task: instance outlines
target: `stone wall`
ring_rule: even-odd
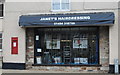
[[[109,27],[100,27],[99,30],[99,49],[100,61],[101,66],[102,64],[101,70],[109,70]]]
[[[49,71],[55,71],[70,72],[79,72],[86,71],[84,72],[88,71],[99,72],[99,71],[108,72],[109,68],[108,65],[109,67],[109,28],[107,27],[100,27],[99,30],[99,34],[100,32],[99,37],[99,52],[100,58],[99,56],[99,61],[102,66],[32,66],[33,63],[34,65],[34,29],[31,28],[27,29],[26,28],[27,34],[26,38],[27,37],[26,41],[27,39],[27,47],[26,54],[27,52],[26,57],[26,69],[33,70]]]
[[[26,53],[26,69],[31,69],[32,68],[32,64],[34,64],[34,29],[33,28],[30,28],[26,29],[26,43],[27,45],[26,50],[27,48]]]

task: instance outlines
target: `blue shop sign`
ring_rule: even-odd
[[[75,14],[77,13],[73,14],[54,14],[38,15],[24,15],[20,16],[19,23],[20,26],[27,27],[32,26],[30,27],[39,26],[68,26],[66,25],[71,26],[69,25],[74,26],[86,26],[101,25],[110,25],[114,24],[114,13],[110,12],[105,12],[107,13],[79,13]]]

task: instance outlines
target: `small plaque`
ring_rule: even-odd
[[[37,63],[37,64],[41,64],[42,62],[41,61],[41,57],[36,57]]]
[[[16,47],[16,42],[14,42],[13,45],[13,47]]]
[[[39,35],[36,35],[36,40],[39,40]]]
[[[39,48],[38,50],[37,48],[37,52],[42,52],[42,49]]]

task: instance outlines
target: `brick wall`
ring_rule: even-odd
[[[32,68],[32,64],[34,64],[34,29],[32,28],[28,28],[30,29],[26,29],[26,41],[27,45],[26,50],[27,48],[26,53],[26,69],[31,69]]]

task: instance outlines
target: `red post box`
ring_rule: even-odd
[[[11,42],[11,54],[18,54],[18,37],[12,37],[11,40],[12,44]]]

